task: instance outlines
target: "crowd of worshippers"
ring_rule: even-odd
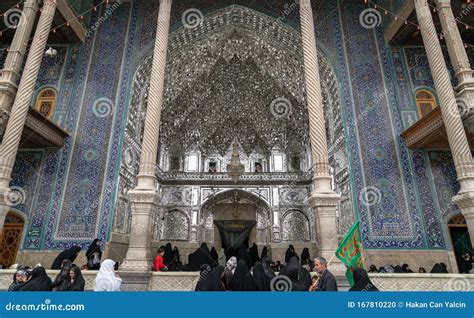
[[[404,264],[402,265],[395,265],[397,266],[391,265],[385,265],[378,268],[374,265],[370,265],[368,273],[414,273],[414,271],[410,269],[409,265],[408,264]],[[447,267],[445,263],[435,263],[430,272],[431,273],[448,273]],[[419,267],[418,272],[419,273],[427,273],[426,269],[423,267]]]
[[[154,270],[159,271],[167,270],[196,271],[200,272],[195,291],[338,291],[337,284],[335,277],[327,268],[328,264],[327,260],[321,257],[312,260],[308,248],[304,248],[300,258],[296,253],[294,248],[291,244],[286,251],[284,262],[271,262],[271,256],[267,247],[263,247],[261,254],[259,254],[257,245],[253,244],[249,249],[243,246],[237,249],[230,248],[226,250],[222,249],[218,252],[213,246],[210,250],[205,242],[200,247],[188,256],[188,264],[182,265],[180,258],[179,249],[169,243],[158,249],[157,255],[154,261]],[[371,283],[366,270],[357,267],[353,272],[355,283],[350,291],[375,291],[379,290]],[[317,271],[317,276],[311,277],[310,271]]]
[[[202,243],[198,249],[189,255],[187,264],[183,265],[178,247],[172,247],[171,242],[159,248],[153,263],[153,269],[156,271],[199,271],[202,265],[207,264],[213,268],[218,265],[225,266],[227,260],[234,256],[239,260],[244,260],[250,269],[254,264],[266,257],[271,260],[272,258],[268,249],[265,245],[263,248],[261,254],[259,254],[258,248],[255,242],[249,249],[243,245],[237,249],[231,248],[224,250],[222,247],[218,253],[215,247],[209,249],[206,243]],[[290,245],[285,254],[285,258],[283,263],[279,261],[274,262],[270,262],[270,266],[274,272],[279,272],[283,266],[282,264],[288,264],[292,257],[296,257],[303,267],[310,271],[314,270],[314,261],[310,258],[309,248],[304,248],[300,257],[296,254],[293,245]]]
[[[83,270],[98,270],[95,281],[94,291],[119,291],[122,280],[115,271],[118,270],[119,263],[109,259],[105,260],[101,262],[102,253],[99,239],[95,239],[90,245],[86,252],[87,263],[80,266],[73,264],[82,249],[77,245],[63,251],[56,257],[51,266],[51,270],[60,270],[53,281],[48,275],[42,264],[38,264],[33,268],[16,264],[9,267],[16,270],[13,276],[13,281],[9,286],[8,291],[84,291],[85,285],[85,281],[82,274]]]
[[[41,264],[37,264],[33,269],[16,264],[11,266],[16,270],[13,276],[13,280],[6,291],[84,291],[85,287],[85,281],[80,268],[69,260],[65,258],[60,265],[59,272],[53,281],[49,276],[45,269]],[[117,264],[114,260],[107,259],[100,264],[100,268],[96,275],[94,287],[94,291],[120,291],[122,280],[116,271],[117,269]]]

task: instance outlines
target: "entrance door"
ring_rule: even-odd
[[[243,245],[248,247],[249,241],[249,236],[252,229],[255,225],[257,221],[247,221],[237,220],[221,221],[215,220],[214,223],[217,227],[222,241],[222,247],[225,249],[233,248],[233,249],[237,250]]]
[[[472,247],[468,230],[464,217],[460,214],[452,218],[449,223],[448,226],[456,259],[458,267],[460,273],[465,273],[468,265],[463,258],[463,256],[466,252],[471,253]]]
[[[3,268],[8,268],[15,263],[16,257],[19,247],[22,235],[24,224],[23,220],[19,217],[13,213],[9,212],[7,215],[1,237],[0,238],[0,265]]]

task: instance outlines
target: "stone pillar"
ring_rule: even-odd
[[[24,6],[20,20],[16,28],[15,34],[7,55],[3,68],[0,73],[0,135],[2,135],[5,129],[6,124],[17,90],[17,82],[19,78],[19,74],[24,58],[26,52],[38,9],[38,0],[25,0]]]
[[[159,137],[160,118],[164,89],[165,71],[172,0],[161,0],[159,10],[151,76],[148,102],[139,171],[137,178],[137,187],[129,192],[132,214],[132,220],[129,247],[121,270],[133,272],[145,272],[151,270],[152,264],[152,257],[150,253],[153,224],[153,216],[159,201],[155,171]]]
[[[466,135],[459,111],[446,64],[442,52],[427,0],[414,0],[416,13],[435,86],[440,102],[441,112],[454,162],[460,187],[458,195],[453,198],[453,202],[457,203],[466,219],[467,225],[469,229],[471,239],[474,243],[474,167],[471,153]]]
[[[51,26],[56,9],[57,0],[44,0],[41,14],[28,55],[16,96],[9,118],[4,135],[2,144],[0,147],[0,230],[3,226],[5,217],[10,207],[10,205],[5,194],[9,187],[9,183],[11,179],[11,174],[15,161],[22,133],[23,128],[33,95],[35,86],[46,45]]]
[[[451,7],[451,0],[436,0],[439,16],[442,26],[444,36],[448,50],[451,62],[455,71],[455,75],[458,81],[458,85],[455,89],[458,105],[460,109],[463,122],[471,134],[474,134],[474,84],[473,71],[471,68],[462,39],[459,32],[458,26]]]
[[[338,247],[337,232],[336,209],[340,196],[331,189],[331,178],[329,172],[328,154],[323,107],[323,102],[321,91],[318,59],[312,9],[310,0],[300,0],[300,7],[302,40],[304,61],[305,80],[309,118],[310,137],[313,166],[313,190],[310,196],[310,204],[315,212],[320,255],[330,260]],[[333,259],[334,264],[337,259]]]

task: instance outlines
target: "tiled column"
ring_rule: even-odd
[[[140,161],[139,173],[137,179],[137,187],[129,193],[132,206],[132,220],[129,247],[124,262],[121,267],[122,270],[142,272],[151,270],[152,262],[150,252],[152,231],[153,229],[153,215],[157,207],[159,199],[157,189],[157,182],[155,174],[156,161],[159,137],[160,118],[164,89],[166,58],[168,46],[168,39],[172,1],[170,0],[161,0],[160,3],[154,52],[151,74],[151,80],[142,147],[142,151]]]
[[[467,54],[459,31],[458,26],[451,7],[451,0],[436,0],[439,17],[442,27],[444,36],[449,53],[450,59],[455,72],[455,75],[458,81],[458,85],[455,90],[457,99],[462,113],[464,122],[471,133],[474,133],[474,85],[473,70],[471,69]]]
[[[3,68],[0,73],[0,135],[2,135],[5,129],[6,124],[17,90],[17,84],[20,74],[19,74],[26,52],[38,9],[38,0],[26,0],[25,2],[20,21],[16,27],[15,34],[7,55]]]
[[[26,117],[30,106],[42,59],[44,54],[48,36],[50,32],[53,19],[56,10],[57,0],[44,0],[41,14],[29,52],[15,99],[6,128],[0,150],[0,228],[3,228],[4,219],[10,207],[5,195],[8,190],[12,171],[15,161]]]
[[[312,154],[314,178],[313,179],[313,190],[310,196],[310,203],[315,212],[316,218],[317,232],[320,244],[319,249],[321,255],[329,260],[335,252],[338,246],[337,233],[336,210],[337,205],[340,199],[340,195],[336,194],[331,188],[331,178],[329,172],[328,154],[323,107],[323,102],[321,91],[316,42],[313,18],[310,0],[300,0],[301,27],[305,76],[305,80],[309,118],[310,137]]]
[[[458,195],[453,198],[453,201],[458,204],[466,220],[469,230],[471,239],[474,243],[474,167],[471,153],[462,121],[459,113],[455,96],[451,83],[448,71],[442,52],[427,0],[415,0],[415,8],[425,48],[437,94],[439,98],[442,116],[446,129],[447,135],[457,174],[457,177],[461,187]]]

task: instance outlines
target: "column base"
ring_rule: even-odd
[[[328,268],[335,276],[344,276],[347,267],[334,255],[338,247],[337,223],[336,216],[336,209],[340,199],[340,195],[334,192],[317,192],[313,191],[311,194],[309,199],[310,205],[314,210],[316,219],[318,248],[318,256],[323,257],[329,262],[330,262]]]
[[[119,274],[122,279],[121,290],[124,291],[147,291],[152,273],[148,271],[141,272],[119,271]]]
[[[129,196],[131,204],[132,214],[132,220],[129,244],[126,256],[123,263],[120,267],[122,270],[132,272],[144,272],[152,270],[152,257],[150,253],[151,243],[151,238],[153,230],[153,216],[159,203],[159,193],[155,190],[140,190],[136,189],[129,192]]]

